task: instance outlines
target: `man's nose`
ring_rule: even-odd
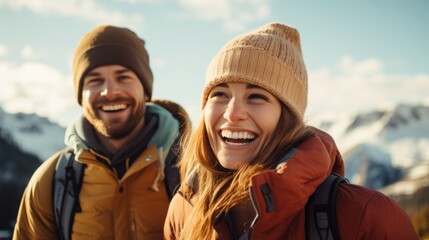
[[[109,99],[113,99],[120,93],[120,89],[117,83],[112,79],[109,78],[105,80],[102,92],[101,91],[101,96],[104,96],[108,98]]]

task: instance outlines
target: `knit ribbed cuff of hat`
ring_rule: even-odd
[[[245,46],[231,48],[217,54],[208,67],[206,79],[207,84],[204,89],[202,96],[202,108],[206,105],[208,95],[212,88],[221,83],[236,82],[252,84],[263,88],[267,90],[276,97],[302,119],[307,105],[307,89],[302,80],[302,76],[298,77],[292,68],[297,68],[297,66],[292,66],[288,65],[264,51],[253,47]],[[290,63],[295,63],[298,61],[287,61]],[[300,68],[306,68],[303,66],[298,66]],[[290,57],[296,57],[294,54]]]
[[[78,100],[81,105],[83,79],[85,75],[92,70],[98,67],[108,65],[114,65],[120,63],[120,65],[132,70],[139,78],[143,85],[146,87],[152,86],[151,80],[153,75],[148,71],[144,71],[141,66],[147,66],[150,64],[146,61],[147,57],[139,56],[137,51],[124,45],[114,44],[103,44],[105,45],[96,46],[83,53],[75,62],[78,66],[75,66],[75,76],[79,76],[82,78],[74,82],[80,84],[80,86],[76,86],[78,90]],[[152,89],[144,89],[150,100]]]

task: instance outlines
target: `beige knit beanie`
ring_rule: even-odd
[[[81,104],[83,80],[86,74],[93,69],[105,65],[121,65],[130,69],[138,76],[144,87],[146,94],[150,100],[152,93],[153,76],[149,64],[149,57],[145,47],[145,42],[141,39],[132,31],[126,28],[122,28],[113,26],[102,25],[95,28],[84,36],[79,43],[75,51],[73,62],[74,84],[78,102]]]
[[[221,83],[232,82],[239,82],[252,84],[264,88],[278,98],[295,113],[302,119],[307,105],[307,96],[308,92],[307,79],[307,74],[301,51],[300,40],[299,34],[297,30],[288,26],[278,23],[272,23],[263,26],[255,30],[239,36],[226,43],[212,60],[208,67],[206,77],[206,83],[203,91],[202,100],[202,108],[206,104],[209,92],[212,88]]]

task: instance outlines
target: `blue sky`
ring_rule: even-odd
[[[75,46],[83,35],[98,24],[109,24],[128,27],[137,33],[146,41],[154,77],[154,98],[173,100],[185,106],[195,125],[200,116],[200,97],[207,65],[222,45],[235,36],[270,22],[281,22],[297,28],[301,35],[303,53],[309,76],[309,103],[306,114],[307,121],[314,120],[326,114],[354,113],[389,107],[399,103],[429,103],[429,1],[422,0],[410,1],[385,0],[381,1],[315,1],[305,4],[301,1],[271,0],[58,0],[0,0],[0,106],[7,112],[37,113],[65,126],[82,113],[76,101],[72,83],[71,61]]]

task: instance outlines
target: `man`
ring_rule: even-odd
[[[44,162],[34,174],[24,192],[14,232],[13,239],[161,239],[164,220],[171,195],[171,190],[178,184],[168,178],[177,157],[175,145],[179,142],[179,135],[184,136],[189,129],[189,119],[183,108],[168,101],[157,104],[151,102],[153,78],[144,41],[129,29],[110,26],[100,26],[85,35],[76,48],[73,62],[74,84],[78,102],[83,108],[83,115],[67,128],[65,139],[67,150],[59,152]],[[62,168],[57,162],[67,151],[71,152],[70,163],[83,166],[83,179],[79,182],[74,175],[79,171],[74,170],[71,185],[59,183],[55,180]],[[70,218],[64,222],[61,204],[57,207],[56,202],[64,202],[66,197],[57,193],[65,189],[77,190],[71,196],[78,195],[70,213]],[[167,109],[174,109],[179,112],[170,113]]]

